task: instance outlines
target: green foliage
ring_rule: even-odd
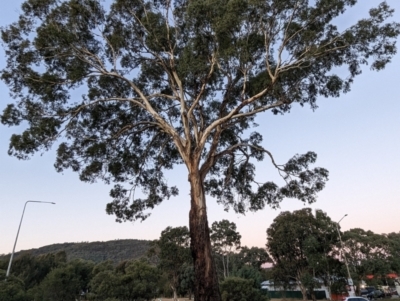
[[[102,300],[116,296],[120,295],[120,290],[121,286],[117,275],[113,271],[105,270],[107,271],[102,271],[94,275],[93,279],[91,280],[90,285],[91,291],[90,296],[93,301],[97,299]]]
[[[182,295],[187,295],[191,296],[194,290],[195,284],[194,285],[195,280],[194,273],[194,268],[192,264],[186,263],[182,265],[181,270],[179,277],[179,282],[180,280],[179,287],[179,293]]]
[[[52,270],[45,278],[41,283],[38,291],[35,297],[40,300],[47,301],[63,300],[68,301],[74,301],[78,298],[80,294],[82,289],[85,289],[81,285],[81,280],[72,267],[67,266],[65,267],[57,268]]]
[[[157,269],[143,260],[123,262],[120,266],[113,270],[105,269],[107,270],[97,269],[98,273],[93,278],[90,283],[91,291],[90,298],[93,300],[110,300],[114,298],[121,300],[150,300],[158,295],[157,285],[159,278]]]
[[[21,279],[17,278],[18,277],[11,276],[7,278],[7,281],[3,280],[5,279],[5,273],[2,275],[0,275],[0,301],[26,301],[30,300],[26,294],[25,290],[24,283]]]
[[[315,280],[315,275],[323,278],[329,287],[331,278],[335,271],[334,269],[338,263],[336,257],[337,253],[335,247],[339,240],[336,225],[324,212],[318,210],[314,216],[310,207],[305,209],[289,212],[283,212],[276,217],[273,222],[267,230],[267,249],[273,260],[274,264],[273,271],[274,279],[288,287],[290,280],[295,280],[300,287],[305,298],[306,289],[312,290],[319,285]]]
[[[251,266],[247,265],[243,265],[242,267],[233,273],[233,276],[252,281],[252,284],[253,288],[258,289],[260,288],[260,284],[264,281],[263,275],[260,270]]]
[[[250,300],[255,301],[268,301],[267,297],[262,295],[261,290],[253,287],[253,281],[240,278],[236,277],[229,277],[224,280],[220,285],[221,296],[223,301],[246,301]]]
[[[66,262],[66,256],[65,252],[61,251],[60,252],[54,253],[45,254],[38,256],[34,256],[29,253],[24,253],[19,256],[16,256],[13,262],[12,266],[11,273],[16,276],[23,280],[26,289],[29,289],[33,287],[38,285],[46,276],[51,270],[60,267],[65,266]]]
[[[28,254],[22,254],[15,259],[11,276],[4,282],[8,258],[0,259],[0,301],[63,300],[74,300],[83,292],[86,299],[95,301],[116,300],[147,300],[158,296],[170,297],[174,295],[170,285],[175,285],[175,294],[180,295],[192,296],[195,282],[193,265],[191,261],[188,246],[188,229],[184,227],[173,228],[169,227],[162,232],[159,240],[153,242],[149,252],[151,263],[146,260],[125,260],[116,264],[110,260],[96,263],[79,259],[68,261],[66,252],[51,253],[35,256]],[[299,278],[306,289],[311,291],[319,285],[315,280],[314,275],[325,280],[332,293],[342,293],[345,289],[347,274],[342,263],[337,258],[343,259],[336,248],[338,241],[336,226],[323,212],[317,211],[314,217],[308,208],[290,213],[284,212],[276,218],[271,228],[280,233],[274,240],[283,249],[291,244],[290,255],[297,254],[297,249],[301,244],[308,269],[301,269]],[[276,263],[288,263],[283,258],[269,257],[265,249],[254,247],[242,247],[239,252],[230,254],[231,276],[221,283],[221,292],[224,300],[263,300],[260,296],[260,283],[266,279],[276,279],[274,283],[285,287],[288,273],[291,266],[282,266]],[[359,229],[352,229],[343,233],[344,247],[353,277],[356,282],[364,278],[365,274],[372,274],[376,277],[369,284],[378,285],[383,284],[384,274],[396,265],[398,233],[377,234]],[[272,259],[276,264],[266,272],[261,266]],[[327,273],[336,280],[328,283]],[[296,264],[300,269],[304,263],[300,260]],[[352,271],[363,272],[359,276]],[[296,238],[295,233],[304,234]],[[294,261],[300,258],[289,257]]]

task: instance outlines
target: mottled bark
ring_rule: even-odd
[[[191,186],[191,208],[189,217],[191,244],[191,250],[194,263],[195,282],[194,293],[194,300],[199,301],[221,301],[218,280],[216,271],[212,255],[210,236],[207,215],[207,211],[203,183],[200,174],[196,172],[189,175],[189,179]]]

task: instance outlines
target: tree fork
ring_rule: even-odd
[[[210,234],[208,223],[204,189],[200,174],[196,173],[189,176],[189,179],[191,187],[191,209],[189,215],[189,219],[191,243],[191,250],[194,263],[195,282],[194,295],[194,300],[199,301],[221,301],[218,279],[212,253]]]

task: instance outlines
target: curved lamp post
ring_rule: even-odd
[[[348,277],[348,284],[350,288],[349,296],[355,296],[355,293],[352,279],[350,273],[346,257],[343,250],[343,244],[341,238],[340,232],[338,227],[341,220],[342,220],[348,215],[346,214],[337,222],[336,226],[340,241],[342,255],[344,259],[347,271]]]
[[[36,203],[42,203],[55,204],[54,202],[50,202],[36,201],[28,200],[30,201],[26,201],[24,207],[21,218],[15,241],[12,253],[11,254],[11,255],[8,267],[6,274],[6,279],[7,279],[10,273],[11,267],[12,262],[18,238],[22,222],[24,215],[25,209],[27,204],[31,202]]]

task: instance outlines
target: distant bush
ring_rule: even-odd
[[[253,280],[247,280],[242,278],[236,277],[228,277],[224,281],[220,283],[220,288],[222,299],[222,301],[266,301],[269,299],[262,294],[260,290],[253,287]]]

